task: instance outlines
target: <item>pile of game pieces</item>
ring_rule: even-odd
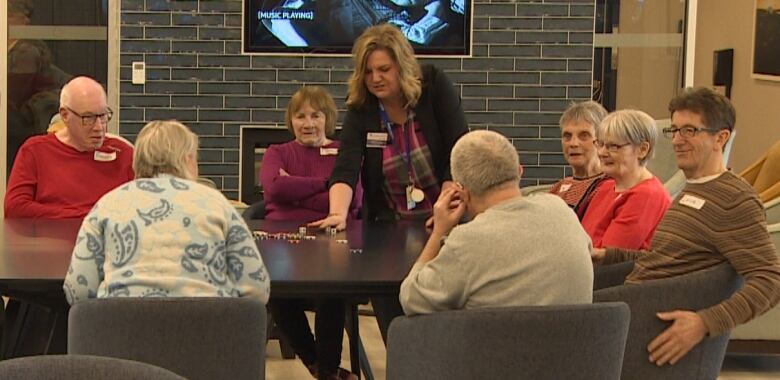
[[[266,231],[259,230],[253,231],[254,238],[258,240],[287,240],[288,243],[293,244],[297,244],[301,242],[301,240],[316,240],[316,235],[309,235],[306,226],[300,226],[297,232],[284,232],[270,233]],[[329,227],[325,229],[326,234],[332,237],[337,237],[338,230],[334,227]],[[348,252],[355,254],[362,253],[362,248],[350,248]],[[337,239],[336,243],[348,245],[349,241],[346,239]]]

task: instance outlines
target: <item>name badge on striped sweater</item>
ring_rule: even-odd
[[[702,208],[706,201],[703,199],[687,194],[680,199],[679,203],[685,206],[686,206],[699,210]]]

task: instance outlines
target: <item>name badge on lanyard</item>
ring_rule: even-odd
[[[368,132],[366,140],[366,148],[385,148],[388,143],[388,133],[384,132]]]

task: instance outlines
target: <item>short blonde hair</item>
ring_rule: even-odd
[[[501,185],[512,182],[519,186],[519,158],[517,150],[507,138],[497,132],[486,130],[475,130],[464,135],[456,142],[451,153],[451,171],[453,180],[461,185],[476,196],[480,196]]]
[[[325,134],[329,137],[334,134],[337,117],[337,107],[331,95],[323,88],[319,86],[304,86],[297,91],[292,97],[288,103],[285,114],[285,123],[289,131],[294,135],[294,130],[292,124],[292,120],[294,113],[301,109],[307,103],[314,109],[323,113],[326,117],[325,128]]]
[[[161,174],[169,174],[177,177],[195,180],[187,167],[187,156],[197,154],[198,146],[198,137],[180,122],[173,120],[166,121],[152,121],[145,125],[137,136],[133,159],[133,167],[136,178],[151,178]]]
[[[348,82],[348,94],[346,103],[348,107],[359,107],[363,105],[369,95],[368,90],[365,85],[365,73],[368,56],[376,50],[385,50],[399,66],[399,78],[401,90],[406,102],[405,106],[409,108],[415,107],[422,93],[422,86],[421,82],[422,74],[421,68],[415,57],[413,48],[402,32],[396,27],[390,24],[380,24],[366,29],[358,38],[353,45],[352,52],[355,68]]]
[[[597,129],[597,139],[602,141],[606,139],[629,143],[635,146],[639,146],[644,142],[649,142],[649,149],[647,155],[640,160],[640,164],[645,165],[648,160],[652,158],[657,140],[658,136],[658,130],[654,119],[650,116],[642,111],[629,109],[624,109],[613,112],[606,116],[602,122],[600,129]]]

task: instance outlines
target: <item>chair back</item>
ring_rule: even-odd
[[[99,380],[105,379],[120,380],[185,380],[185,378],[165,369],[141,362],[106,357],[79,355],[47,355],[43,356],[32,356],[0,361],[0,378],[8,380]]]
[[[744,324],[738,326],[731,332],[730,337],[731,341],[738,340],[755,340],[769,342],[775,342],[780,341],[780,329],[777,328],[780,321],[780,305],[777,305],[757,318],[751,320]],[[768,226],[767,228],[776,250],[780,253],[780,223],[776,223]],[[761,352],[762,348],[756,351]],[[738,349],[735,351],[744,351]],[[730,347],[729,351],[733,351]],[[777,349],[774,353],[778,353]],[[751,350],[748,352],[755,352]]]
[[[264,219],[266,214],[265,203],[264,199],[251,204],[248,208],[243,211],[242,215],[245,220],[251,220]]]
[[[719,303],[729,297],[741,284],[741,280],[729,263],[724,263],[711,268],[681,276],[658,280],[649,281],[639,284],[629,284],[602,289],[594,292],[594,302],[626,302],[631,310],[631,320],[623,364],[623,379],[709,380],[718,378],[729,337],[728,333],[713,337],[707,337],[676,364],[659,367],[649,361],[647,347],[652,340],[668,327],[669,323],[659,320],[656,315],[657,312],[679,310],[701,310]]]
[[[266,316],[265,306],[259,301],[251,298],[117,298],[95,299],[77,303],[70,309],[68,332],[68,354],[76,354],[104,356],[134,360],[159,366],[192,380],[203,379],[263,379],[265,370]]]
[[[663,129],[671,127],[671,119],[664,119],[662,120],[656,120],[656,124],[658,136],[654,149],[653,157],[647,163],[647,168],[664,184],[673,177],[680,170],[677,165],[676,159],[671,139],[664,137],[662,131]]]
[[[612,379],[619,378],[630,313],[625,303],[602,303],[577,305],[513,307],[448,311],[425,315],[395,318],[389,328],[387,350],[387,380],[437,379],[457,380],[466,379]]]

